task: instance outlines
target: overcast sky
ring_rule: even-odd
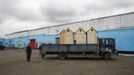
[[[3,37],[4,34],[6,34],[18,31],[33,29],[43,27],[60,24],[77,21],[90,19],[93,18],[105,16],[117,14],[125,13],[134,11],[134,0],[0,0],[0,37]]]

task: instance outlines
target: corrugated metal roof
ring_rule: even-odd
[[[7,34],[5,35],[17,34],[17,33],[28,32],[30,30],[24,30],[24,31],[12,32],[14,33]]]
[[[61,24],[56,25],[52,26],[43,27],[30,30],[27,30],[15,32],[7,34],[6,35],[16,34],[19,33],[31,31],[43,29],[48,28],[55,27],[62,26],[75,23],[79,23],[88,21],[93,20],[101,19],[106,18],[117,16],[125,15],[129,14],[133,14],[134,12],[129,12],[127,13],[119,14],[108,16],[101,17],[87,20],[78,21],[72,22]],[[123,28],[123,27],[122,26],[122,28]]]
[[[127,13],[119,14],[107,16],[101,17],[90,19],[91,20],[100,19],[112,17],[125,15],[129,14],[133,14],[134,12],[129,12]]]

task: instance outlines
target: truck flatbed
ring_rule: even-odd
[[[99,39],[99,43],[95,44],[42,44],[41,47],[42,51],[41,52],[42,57],[46,56],[44,55],[52,54],[56,54],[58,58],[63,59],[67,58],[69,55],[76,55],[89,56],[94,55],[98,56],[98,55],[105,59],[111,59],[112,54],[117,54],[117,52],[115,48],[114,41],[113,39],[108,39],[110,38],[106,39],[108,38],[102,38],[104,39]]]

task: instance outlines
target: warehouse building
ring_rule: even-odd
[[[129,12],[131,13],[126,13],[117,15],[102,17],[88,20],[80,21],[69,23],[58,25],[46,27],[31,30],[27,30],[13,33],[7,34],[6,35],[6,40],[4,41],[5,45],[5,46],[10,47],[15,47],[22,48],[26,47],[29,42],[33,48],[38,48],[42,43],[46,44],[50,43],[53,44],[58,43],[59,38],[59,33],[64,29],[70,28],[75,35],[77,33],[75,33],[80,27],[85,31],[87,31],[92,27],[96,29],[98,37],[101,38],[115,38],[116,44],[116,49],[121,52],[134,52],[134,12]],[[65,39],[65,36],[64,38],[61,39]],[[75,37],[74,37],[75,39],[77,38]],[[64,31],[63,32],[64,34]]]

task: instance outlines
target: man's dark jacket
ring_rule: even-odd
[[[27,53],[31,53],[32,51],[30,46],[27,46],[26,51]]]

